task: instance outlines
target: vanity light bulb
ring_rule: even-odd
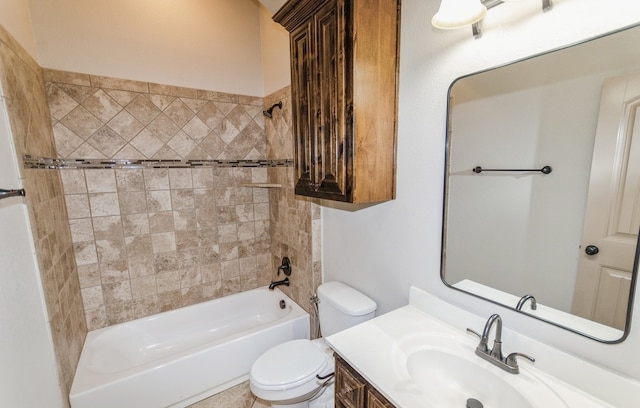
[[[433,17],[431,22],[434,27],[441,29],[451,29],[460,28],[478,22],[485,16],[487,9],[479,0],[442,0],[438,11]]]

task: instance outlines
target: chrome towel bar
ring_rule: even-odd
[[[10,190],[0,189],[0,199],[9,198],[9,197],[26,196],[26,193],[24,189],[18,189]]]
[[[487,169],[480,167],[482,166],[478,166],[473,169],[474,173],[491,172],[540,172],[544,174],[551,174],[552,170],[551,166],[545,166],[540,169]]]

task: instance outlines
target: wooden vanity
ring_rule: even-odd
[[[336,408],[396,408],[388,400],[340,357],[336,353],[335,358],[335,404]]]

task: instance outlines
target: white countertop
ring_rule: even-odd
[[[407,344],[418,344],[436,336],[455,336],[457,341],[472,355],[478,342],[475,336],[465,333],[463,328],[456,328],[428,314],[424,309],[440,300],[425,292],[412,288],[412,305],[408,305],[326,338],[330,346],[368,381],[374,386],[398,408],[424,408],[429,406],[429,394],[415,385],[405,367]],[[517,343],[513,345],[505,342],[502,347],[505,354],[516,351],[525,352],[534,356],[538,361],[532,366],[527,362],[520,363],[521,371],[540,379],[570,407],[640,407],[640,384],[627,379],[619,383],[615,374],[539,343],[535,340],[521,336]],[[570,371],[574,367],[578,375],[588,375],[599,380],[594,386],[605,386],[612,384],[612,393],[626,393],[623,397],[612,395],[613,400],[611,405],[584,392],[566,382],[535,367],[536,363],[542,370],[557,364],[564,364],[563,371]],[[484,323],[476,315],[471,327],[477,331],[481,331]],[[453,315],[467,312],[447,303]],[[489,364],[489,370],[500,370],[479,358],[480,364]],[[420,300],[415,296],[427,296]],[[592,369],[594,373],[584,373]],[[503,328],[503,332],[509,328]]]

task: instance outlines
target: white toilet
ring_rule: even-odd
[[[318,398],[329,387],[323,387],[324,380],[317,379],[316,375],[323,376],[334,372],[334,358],[328,345],[321,338],[312,341],[305,339],[285,342],[268,350],[257,359],[250,370],[250,387],[253,394],[262,399],[271,402],[271,407],[304,408],[309,407],[309,401]],[[340,282],[328,282],[319,286],[317,290],[320,327],[323,336],[328,336],[372,318],[377,307],[376,303],[367,296]]]

